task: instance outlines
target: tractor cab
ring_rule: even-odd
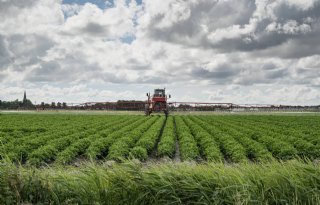
[[[155,88],[153,97],[165,97],[165,89],[156,89]]]
[[[166,116],[169,114],[169,108],[167,102],[167,98],[169,98],[172,96],[167,96],[165,92],[165,89],[156,89],[155,88],[154,93],[151,97],[150,93],[147,93],[148,100],[147,101],[145,108],[145,113],[146,115],[150,115],[153,112],[164,112]]]

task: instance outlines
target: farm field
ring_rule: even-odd
[[[207,115],[203,116],[191,115],[175,115],[168,118],[158,115],[147,117],[140,115],[36,115],[3,114],[0,118],[0,159],[6,159],[23,164],[39,166],[50,164],[71,164],[80,160],[96,160],[100,161],[111,160],[121,161],[127,159],[137,158],[142,161],[166,159],[172,159],[176,161],[188,161],[193,160],[198,161],[234,163],[247,162],[261,162],[273,160],[284,160],[299,158],[314,160],[320,158],[320,116],[298,116],[238,115]]]
[[[38,203],[43,204],[129,204],[162,204],[320,204],[320,168],[319,164],[320,154],[320,116],[316,115],[205,115],[171,115],[167,119],[162,115],[145,116],[141,115],[125,115],[55,114],[12,113],[0,115],[0,204]]]

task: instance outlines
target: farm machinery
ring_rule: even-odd
[[[154,93],[151,97],[150,93],[148,93],[146,94],[148,98],[148,99],[145,105],[145,115],[149,116],[151,113],[156,112],[164,112],[164,113],[167,117],[169,113],[169,107],[167,101],[168,98],[171,98],[171,94],[167,96],[165,92],[165,88],[163,89],[156,89],[155,88]]]

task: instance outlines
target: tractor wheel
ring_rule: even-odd
[[[150,112],[147,108],[145,111],[145,115],[148,116],[150,116],[151,113]]]
[[[149,107],[149,104],[145,104],[145,115],[148,116],[151,114]]]

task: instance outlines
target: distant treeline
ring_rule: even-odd
[[[55,102],[47,103],[41,102],[43,103],[35,105],[30,101],[32,100],[27,99],[24,101],[19,101],[18,99],[14,101],[4,101],[0,100],[0,109],[8,109],[12,110],[17,109],[64,109],[68,108],[67,103],[65,102]]]
[[[116,102],[110,102],[96,103],[92,103],[88,104],[86,103],[79,106],[74,106],[74,108],[79,109],[85,109],[104,110],[144,110],[145,108],[145,101],[127,100],[119,100]]]
[[[67,103],[65,102],[56,102],[58,103],[54,102],[49,103],[51,104],[47,103],[41,102],[41,104],[36,106],[37,108],[44,109],[64,109],[68,108]]]
[[[4,101],[0,100],[0,109],[35,109],[35,105],[33,105],[33,103],[28,99],[27,99],[24,101],[19,101],[18,99],[14,101]]]

